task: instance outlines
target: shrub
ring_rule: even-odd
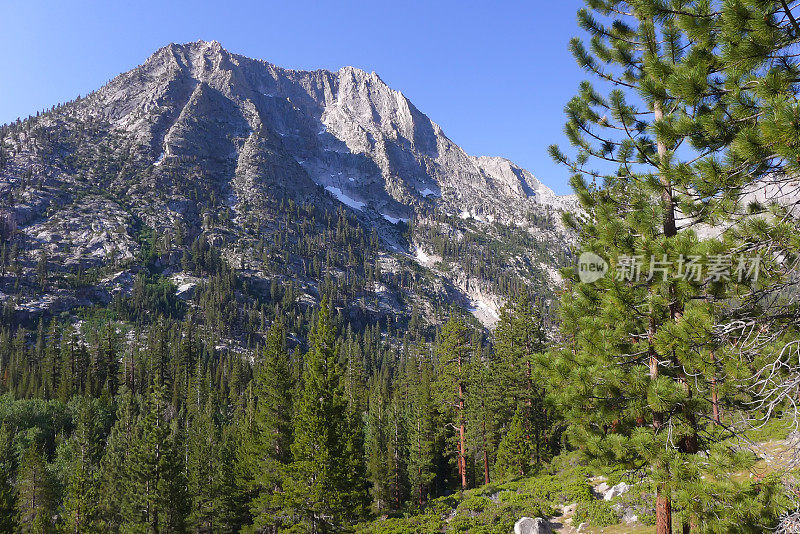
[[[560,493],[561,500],[569,503],[573,502],[582,503],[588,503],[594,500],[594,497],[591,486],[585,478],[575,478],[564,482],[563,488]]]
[[[577,524],[587,522],[595,526],[603,527],[619,523],[621,518],[619,513],[613,509],[610,502],[602,500],[597,500],[587,503],[580,503],[576,509],[573,521]]]
[[[470,512],[479,513],[483,511],[487,508],[493,505],[493,502],[489,499],[485,497],[477,495],[469,495],[464,498],[457,508],[457,513],[461,514],[465,514]]]

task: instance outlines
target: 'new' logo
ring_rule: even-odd
[[[580,281],[584,283],[591,283],[603,277],[608,270],[608,264],[602,257],[592,252],[584,252],[579,256],[578,265],[578,273]]]

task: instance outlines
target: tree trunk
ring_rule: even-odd
[[[674,202],[671,185],[668,178],[661,174],[660,178],[660,182],[663,188],[661,196],[664,211],[663,230],[665,237],[673,237],[677,235],[677,229],[675,219]],[[658,121],[663,119],[663,114],[662,103],[656,99],[653,106],[654,120]],[[662,163],[667,151],[665,143],[661,140],[657,138],[657,151],[659,158],[659,163]]]
[[[661,483],[657,488],[656,507],[656,534],[672,534],[671,501],[669,487]],[[662,173],[659,179],[663,188],[661,198],[664,212],[663,231],[665,237],[673,237],[677,235],[674,210],[674,203],[671,186],[668,178]],[[650,351],[650,375],[652,381],[658,377],[658,366],[657,355],[652,345],[653,338],[656,332],[655,318],[651,314],[649,331]],[[663,110],[661,101],[657,100],[653,103],[654,121],[663,120]],[[666,155],[666,145],[661,139],[657,139],[657,151],[659,159],[659,165],[661,165]],[[653,416],[654,431],[658,432],[663,425],[663,415],[657,411]],[[670,313],[673,319],[675,314],[674,304],[670,303]]]
[[[467,489],[465,453],[465,426],[464,385],[462,381],[462,358],[459,352],[458,359],[458,374],[459,378],[458,387],[459,427],[459,468],[462,491]]]
[[[486,485],[490,484],[489,464],[488,457],[488,453],[486,449],[485,448],[483,452],[484,474],[485,483]]]
[[[421,462],[423,450],[422,449],[421,422],[418,418],[417,423],[417,441],[419,458],[418,469],[417,467],[418,475],[418,480],[422,481],[422,471]],[[419,505],[423,506],[424,502],[423,495],[424,488],[424,484],[420,483],[419,486]]]
[[[488,485],[490,483],[489,466],[487,444],[486,436],[485,419],[483,422],[483,453],[484,475],[484,484]]]
[[[679,449],[683,454],[697,454],[699,449],[698,442],[697,422],[694,413],[685,409],[685,415],[692,431],[692,433],[683,437],[680,442]],[[683,518],[682,530],[684,534],[690,534],[694,529],[696,532],[696,518],[692,513]],[[687,378],[684,376],[680,379],[683,384],[689,399],[692,399],[692,392]]]
[[[488,454],[487,445],[486,422],[485,403],[483,409],[482,429],[483,447],[484,480],[485,479],[484,483],[487,485],[490,483],[489,466]]]
[[[400,484],[399,475],[400,469],[399,446],[399,439],[397,421],[397,415],[395,412],[394,423],[395,438],[394,445],[394,471],[395,469],[394,478],[394,488],[395,510],[399,510],[401,505],[400,494]],[[396,413],[396,404],[394,407]]]
[[[649,319],[648,335],[649,371],[649,376],[651,381],[655,381],[658,377],[658,357],[653,345],[656,327],[655,324],[655,319],[652,315]],[[663,425],[663,415],[659,412],[653,412],[653,428],[655,432],[659,431]]]
[[[715,357],[713,352],[710,353],[712,367],[711,390],[712,409],[714,421],[718,426],[721,422],[719,404],[717,388],[716,371]]]
[[[460,382],[458,387],[459,399],[459,461],[461,480],[462,491],[467,489],[465,453],[465,428],[464,405],[464,391],[463,384]]]
[[[669,489],[663,484],[659,484],[657,487],[656,506],[656,534],[672,534],[672,530],[671,503],[669,495]]]

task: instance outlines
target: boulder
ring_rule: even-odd
[[[624,482],[620,482],[620,483],[606,490],[603,495],[604,500],[609,501],[616,497],[621,495],[627,492],[630,488],[630,486]]]
[[[577,507],[577,503],[572,503],[568,505],[565,505],[567,504],[561,506],[562,511],[562,515],[573,515]]]
[[[553,532],[548,521],[541,518],[536,518],[522,517],[514,524],[514,534],[553,534]]]

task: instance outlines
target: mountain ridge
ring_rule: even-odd
[[[22,251],[21,277],[32,277],[42,254],[52,270],[63,273],[101,268],[101,279],[129,280],[118,287],[96,286],[94,294],[75,300],[76,291],[59,290],[73,300],[58,309],[69,309],[77,303],[107,302],[115,291],[129,292],[139,256],[151,245],[141,241],[142,227],[162,241],[157,272],[179,277],[186,244],[175,239],[208,239],[239,270],[263,285],[279,271],[286,280],[302,280],[306,291],[319,295],[326,275],[339,283],[368,275],[378,286],[387,288],[385,313],[409,313],[417,296],[426,302],[429,318],[442,303],[457,303],[470,311],[489,310],[485,324],[495,321],[500,304],[525,287],[539,295],[550,295],[561,282],[555,270],[566,262],[574,236],[560,222],[561,213],[575,210],[574,197],[559,197],[531,173],[503,157],[470,156],[400,92],[389,87],[377,75],[352,67],[311,71],[291,70],[228,52],[216,41],[163,46],[140,66],[119,75],[89,95],[22,122],[0,128],[0,192],[0,213],[14,225],[17,249]],[[334,219],[345,216],[379,241],[357,267],[347,249],[325,251]],[[427,286],[401,287],[408,260],[421,269]],[[264,242],[282,253],[279,269],[264,258]],[[25,302],[41,302],[30,280]],[[401,281],[394,289],[381,278],[383,271]],[[330,264],[319,267],[317,253],[325,253]],[[418,262],[418,252],[440,260]],[[0,291],[15,279],[7,277]]]
[[[457,169],[466,175],[466,185],[489,187],[507,195],[511,193],[521,199],[533,197],[536,191],[543,191],[547,202],[570,201],[571,196],[559,197],[531,174],[504,158],[512,168],[526,172],[528,176],[518,178],[516,183],[508,180],[508,174],[497,174],[480,163],[485,160],[498,160],[493,156],[472,156],[465,153],[446,136],[440,126],[426,117],[402,93],[387,86],[375,72],[369,73],[356,67],[346,66],[335,72],[322,69],[311,71],[282,68],[262,60],[256,60],[228,52],[217,41],[200,41],[181,45],[172,43],[156,51],[142,66],[120,75],[96,93],[107,92],[121,82],[127,87],[130,77],[143,75],[140,69],[164,72],[189,71],[190,80],[170,79],[164,93],[186,81],[213,86],[226,97],[241,101],[245,107],[258,106],[260,97],[286,98],[293,107],[303,106],[303,111],[317,112],[318,123],[355,153],[374,152],[390,196],[406,200],[419,200],[419,193],[430,191],[430,195],[441,193],[435,184],[409,180],[410,184],[392,183],[391,152],[384,146],[387,141],[409,142],[411,149],[433,158],[439,150],[456,152],[455,156],[467,169]],[[309,173],[317,183],[338,187],[341,191],[355,193],[347,183],[334,183],[321,177],[322,170],[308,162]],[[291,135],[298,127],[279,120],[271,123],[282,138]],[[266,120],[251,108],[249,117],[245,117],[252,131]],[[123,126],[130,129],[136,118],[126,114]],[[123,100],[130,104],[134,99],[126,92]],[[256,64],[266,72],[254,72]],[[370,97],[364,106],[363,94]],[[418,170],[410,166],[405,173]],[[105,116],[114,119],[116,114],[110,113]],[[370,135],[384,139],[369,140]],[[461,204],[461,208],[478,208]],[[452,185],[445,180],[445,188]]]

